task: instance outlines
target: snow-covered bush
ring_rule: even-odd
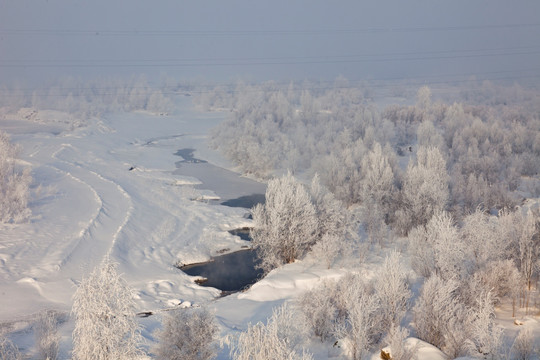
[[[194,308],[192,309],[180,309],[168,312],[164,317],[162,329],[156,331],[155,336],[158,342],[153,351],[159,359],[168,360],[206,360],[213,359],[216,355],[215,341],[218,329],[216,324],[214,315],[204,308]]]
[[[354,282],[346,282],[346,289],[342,289],[346,305],[346,317],[336,324],[335,337],[345,344],[345,348],[348,355],[351,359],[356,360],[363,358],[371,346],[379,340],[380,332],[380,316],[377,298],[373,293],[369,286],[364,283],[358,276],[353,276]]]
[[[115,264],[107,258],[86,277],[82,280],[73,297],[72,314],[75,320],[75,328],[73,332],[73,358],[79,360],[110,359],[110,360],[131,359],[137,358],[141,352],[138,348],[141,339],[139,325],[136,319],[135,306],[132,291],[124,280],[117,273]]]
[[[406,234],[413,227],[427,224],[434,214],[445,209],[449,198],[449,189],[448,182],[449,178],[446,167],[446,161],[438,148],[430,147],[419,147],[417,154],[417,159],[415,164],[410,162],[405,174],[401,193],[402,197],[402,206],[401,210],[397,215],[401,233]]]
[[[298,349],[298,329],[293,329],[294,325],[291,319],[292,313],[287,309],[282,307],[274,312],[272,316],[266,324],[260,322],[254,325],[249,324],[248,329],[240,334],[237,339],[233,343],[231,349],[231,355],[234,360],[266,360],[270,359],[283,360],[312,360],[313,356],[302,349]]]
[[[303,256],[316,241],[318,226],[315,208],[311,201],[311,196],[304,186],[295,179],[289,172],[283,177],[272,179],[268,184],[265,204],[258,204],[253,210],[254,228],[251,233],[253,245],[262,261],[260,266],[266,271],[283,264],[291,262]]]
[[[457,295],[458,285],[458,281],[451,279],[445,281],[436,275],[432,275],[424,284],[420,295],[413,309],[414,317],[414,326],[419,338],[441,349],[451,356],[458,356],[464,353],[465,341],[467,339],[466,330],[467,312],[465,307],[461,303]]]
[[[307,331],[320,338],[321,341],[325,341],[334,335],[338,314],[338,308],[336,302],[336,298],[340,295],[337,293],[338,289],[336,282],[329,280],[323,280],[320,284],[312,289],[307,291],[300,296],[298,301],[300,310],[301,310]]]
[[[58,314],[54,311],[43,311],[40,315],[36,324],[36,342],[39,355],[41,359],[50,360],[56,360],[58,355],[60,336],[57,329],[58,323]]]
[[[20,352],[18,348],[9,340],[2,336],[0,336],[0,359],[5,360],[22,360],[23,356]]]
[[[493,300],[489,292],[486,292],[477,298],[477,305],[469,312],[470,322],[470,338],[467,342],[467,346],[471,355],[484,359],[497,359],[501,358],[502,339],[503,329],[494,322],[495,317],[495,313],[493,305]]]
[[[535,344],[533,336],[531,329],[527,328],[522,328],[519,332],[515,339],[511,348],[511,352],[516,360],[527,360],[532,359],[535,352]]]
[[[443,279],[460,278],[464,276],[466,272],[466,247],[459,235],[459,232],[450,214],[446,212],[436,212],[425,226],[420,226],[412,230],[409,235],[409,250],[413,256],[411,260],[413,269],[419,274],[426,277],[436,274]]]
[[[414,359],[416,354],[417,348],[415,347],[409,348],[405,346],[405,341],[409,335],[409,331],[405,328],[403,328],[398,325],[392,325],[389,331],[383,341],[390,349],[391,360],[410,360]]]
[[[388,332],[394,326],[399,326],[400,323],[408,308],[408,303],[411,296],[411,293],[407,279],[407,275],[401,263],[401,257],[399,253],[394,250],[385,260],[381,270],[378,274],[374,284],[375,293],[379,303],[381,328],[383,332]]]
[[[29,186],[32,180],[29,169],[25,169],[22,171],[17,171],[15,164],[16,158],[18,151],[18,147],[12,144],[7,134],[0,130],[0,222],[20,222],[28,218],[30,211],[28,208]]]
[[[362,157],[361,165],[360,198],[362,205],[362,220],[370,241],[381,244],[388,236],[389,229],[388,224],[392,210],[392,204],[395,203],[395,176],[390,161],[389,149],[381,146],[378,142],[374,142],[372,148],[366,155]]]

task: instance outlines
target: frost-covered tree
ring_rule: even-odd
[[[58,314],[53,311],[44,311],[40,315],[36,324],[36,331],[35,329],[37,349],[41,359],[48,360],[56,360],[58,355],[60,336],[58,332]]]
[[[485,292],[478,297],[476,306],[469,312],[470,338],[467,343],[470,353],[474,356],[484,359],[497,359],[501,358],[501,353],[503,329],[494,322],[495,317],[495,313],[493,305],[493,300],[490,292]]]
[[[323,342],[331,337],[334,332],[338,315],[338,307],[336,303],[337,292],[338,288],[335,282],[331,280],[323,280],[320,284],[312,289],[307,291],[300,296],[298,302],[308,332],[320,338]]]
[[[72,315],[75,321],[75,328],[73,332],[73,358],[77,360],[114,359],[135,359],[142,353],[137,347],[141,339],[139,325],[136,319],[135,307],[132,291],[124,280],[119,275],[116,270],[116,264],[107,258],[86,277],[82,280],[73,297]]]
[[[390,349],[390,355],[392,360],[410,360],[415,359],[418,348],[415,346],[408,348],[405,345],[405,341],[409,335],[409,331],[405,328],[403,328],[397,325],[392,325],[392,326],[383,341]]]
[[[291,317],[293,313],[288,309],[283,307],[276,310],[266,324],[260,322],[254,325],[249,324],[248,329],[240,334],[235,342],[233,342],[231,349],[231,355],[234,360],[265,360],[269,359],[284,360],[312,360],[313,356],[302,349],[297,349],[298,345],[298,330],[294,328],[294,324]]]
[[[459,232],[451,216],[446,212],[437,212],[425,226],[420,226],[412,230],[409,235],[412,267],[417,273],[428,278],[432,273],[436,274],[444,279],[459,278],[465,275],[466,256],[465,247],[459,235]]]
[[[15,163],[19,148],[11,143],[8,135],[0,130],[0,222],[19,222],[27,219],[30,214],[30,210],[28,208],[29,186],[32,180],[29,170],[17,171]]]
[[[401,262],[401,257],[399,253],[394,250],[385,260],[381,270],[378,274],[374,285],[375,293],[379,303],[381,328],[383,332],[388,332],[394,326],[399,326],[401,321],[407,310],[408,306],[408,302],[411,296],[411,292],[408,285],[407,276]]]
[[[336,324],[335,337],[343,341],[346,346],[347,353],[352,360],[358,360],[363,358],[369,350],[370,346],[374,344],[380,334],[379,310],[377,298],[363,281],[357,278],[355,282],[347,284],[347,290],[344,294],[346,303],[346,315],[345,320]]]
[[[253,245],[257,250],[258,254],[262,261],[261,266],[266,271],[283,264],[292,262],[305,254],[316,241],[318,230],[318,225],[315,207],[311,201],[311,196],[304,186],[295,179],[290,172],[282,177],[270,180],[267,187],[265,204],[259,204],[253,210],[254,229],[252,231]]]
[[[23,356],[17,347],[8,339],[2,336],[0,336],[0,359],[5,360],[22,360]]]
[[[350,235],[351,230],[350,225],[350,220],[348,212],[342,202],[335,198],[335,197],[325,186],[321,184],[318,174],[315,175],[312,180],[310,188],[310,193],[315,210],[318,228],[316,236],[317,240],[326,235],[342,239]]]
[[[379,143],[374,143],[373,149],[366,154],[362,159],[361,172],[361,180],[360,184],[361,190],[361,199],[363,207],[363,221],[367,232],[372,242],[377,240],[380,244],[386,236],[387,228],[386,222],[387,222],[393,201],[394,191],[394,174],[388,156],[383,153],[383,149]]]
[[[533,338],[533,334],[530,328],[522,328],[519,332],[515,339],[511,348],[511,352],[517,360],[527,360],[532,359],[535,352],[535,343]]]
[[[432,275],[424,284],[422,288],[421,293],[413,309],[414,317],[414,326],[417,332],[418,337],[428,342],[441,349],[450,355],[458,355],[461,351],[460,346],[464,349],[465,344],[464,342],[467,338],[464,328],[466,327],[465,323],[467,319],[465,307],[461,303],[457,295],[458,286],[458,282],[452,279],[445,281],[436,275]],[[448,346],[453,347],[449,351],[444,348]]]
[[[194,308],[192,309],[180,309],[169,312],[165,316],[163,320],[163,327],[155,332],[155,336],[158,342],[153,351],[159,359],[168,360],[209,360],[214,358],[216,354],[215,342],[218,330],[214,315],[204,308]]]
[[[402,207],[396,216],[398,217],[398,225],[401,231],[406,234],[413,227],[426,224],[436,212],[444,210],[447,204],[449,198],[448,175],[446,167],[446,162],[439,149],[431,147],[427,148],[421,146],[418,150],[416,164],[409,163],[408,167],[405,174],[401,193],[402,197]]]

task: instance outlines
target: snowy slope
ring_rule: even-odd
[[[35,187],[40,186],[31,203],[32,217],[28,223],[2,226],[0,233],[0,321],[5,324],[28,317],[46,308],[68,312],[77,283],[108,254],[119,264],[119,270],[138,293],[140,311],[159,310],[180,302],[201,303],[215,298],[220,291],[195,285],[191,278],[172,266],[178,261],[185,263],[203,261],[223,249],[239,249],[246,242],[226,231],[251,223],[244,217],[246,210],[190,200],[210,191],[193,188],[200,181],[192,177],[175,174],[175,161],[183,160],[174,154],[179,148],[197,148],[196,155],[226,164],[225,160],[206,148],[205,141],[207,130],[221,120],[222,114],[202,114],[194,112],[187,107],[174,116],[166,117],[143,113],[117,114],[92,122],[87,126],[72,130],[67,127],[47,125],[47,120],[42,124],[5,119],[0,125],[12,135],[12,141],[22,145],[21,163],[31,166]],[[244,186],[226,188],[229,198],[250,194],[255,189],[264,192],[264,185],[245,179],[240,179]],[[246,181],[254,184],[246,187]]]

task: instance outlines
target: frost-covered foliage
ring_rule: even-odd
[[[412,230],[409,235],[411,243],[410,247],[412,255],[412,265],[416,272],[428,278],[431,274],[436,274],[444,279],[457,278],[462,278],[466,270],[465,253],[465,247],[459,236],[459,233],[450,214],[443,212],[437,212],[425,226],[420,226]]]
[[[277,266],[294,261],[305,254],[310,247],[315,243],[317,232],[317,222],[316,211],[311,201],[311,197],[306,188],[293,177],[290,172],[286,175],[269,181],[266,193],[266,201],[264,205],[258,204],[253,210],[254,228],[251,233],[253,244],[262,260],[262,268],[268,271]]]
[[[170,96],[182,91],[182,85],[173,82],[169,79],[164,79],[157,84],[152,84],[143,76],[128,78],[98,78],[90,80],[71,77],[65,77],[58,80],[45,89],[37,89],[30,92],[16,87],[11,89],[2,89],[4,94],[9,94],[4,101],[0,97],[0,107],[4,106],[15,112],[23,107],[37,110],[54,110],[66,112],[75,115],[77,119],[72,125],[82,125],[86,119],[109,112],[144,110],[156,113],[169,113],[174,107]]]
[[[531,329],[527,328],[522,328],[519,332],[512,345],[511,352],[515,359],[520,360],[527,360],[532,359],[536,351],[533,336]]]
[[[246,172],[267,178],[276,170],[289,169],[319,173],[322,182],[339,199],[347,204],[367,203],[369,208],[373,208],[374,198],[362,196],[362,183],[365,178],[371,152],[377,152],[377,142],[384,149],[383,154],[391,159],[398,155],[403,158],[414,157],[417,148],[436,149],[445,161],[437,168],[446,169],[434,177],[422,176],[422,166],[411,164],[411,171],[402,179],[397,163],[392,160],[389,165],[394,173],[396,190],[404,188],[403,203],[394,202],[384,222],[403,233],[418,225],[426,223],[435,209],[452,211],[458,219],[479,207],[488,210],[514,206],[519,199],[513,192],[521,186],[525,177],[536,177],[540,170],[540,120],[537,115],[539,106],[536,92],[515,86],[507,89],[490,85],[477,85],[485,91],[480,102],[469,93],[461,101],[447,104],[433,100],[430,88],[424,87],[418,90],[416,105],[390,105],[381,111],[371,104],[364,91],[347,86],[344,90],[341,79],[335,87],[321,86],[319,90],[306,88],[309,84],[290,84],[286,89],[274,83],[255,85],[238,85],[236,89],[218,89],[212,94],[204,94],[206,106],[232,109],[231,117],[217,128],[213,136],[214,145],[228,156]],[[381,215],[386,216],[386,208],[365,212],[367,226],[373,230],[380,229]],[[427,203],[416,206],[422,197],[428,194]],[[424,163],[427,158],[420,153],[417,162]],[[410,192],[416,185],[421,191],[416,195]],[[500,94],[507,94],[509,101],[502,100]]]
[[[360,180],[361,193],[360,197],[363,204],[363,218],[364,226],[371,241],[382,243],[383,239],[387,238],[388,230],[387,224],[392,210],[392,205],[396,199],[395,182],[394,173],[389,159],[388,150],[384,151],[380,144],[375,142],[372,150],[367,153],[362,159],[361,170],[361,182]]]
[[[19,350],[16,345],[15,345],[8,339],[2,336],[0,336],[0,359],[5,360],[22,360],[23,356]]]
[[[374,280],[373,285],[364,281],[360,275],[349,273],[337,281],[331,280],[324,280],[319,285],[303,294],[298,300],[299,307],[303,315],[303,322],[308,333],[324,342],[330,341],[339,343],[349,358],[354,359],[360,359],[369,353],[374,345],[380,342],[384,335],[393,336],[397,334],[389,335],[401,320],[407,308],[410,294],[397,254],[392,254],[387,259],[379,276]]]
[[[459,284],[455,279],[444,280],[434,274],[424,283],[420,297],[417,300],[413,310],[414,314],[414,325],[416,329],[418,337],[430,343],[443,350],[449,355],[455,357],[465,354],[465,340],[467,340],[467,334],[465,329],[469,320],[465,306],[461,303],[458,297],[458,290]]]
[[[485,292],[476,299],[476,305],[469,313],[471,317],[469,321],[470,327],[470,339],[466,342],[470,352],[474,356],[485,359],[497,359],[501,358],[503,328],[494,323],[495,315],[491,293]]]
[[[136,314],[132,291],[124,280],[118,275],[115,264],[107,258],[85,278],[81,282],[74,295],[73,300],[72,314],[75,321],[75,328],[73,332],[73,358],[78,360],[103,359],[135,359],[142,353],[138,348],[141,339],[139,325],[135,318]]]
[[[405,345],[405,341],[409,335],[409,331],[405,328],[403,328],[397,325],[392,325],[392,326],[383,341],[390,349],[390,355],[392,360],[411,360],[415,359],[417,349],[416,347],[408,348]]]
[[[158,342],[153,351],[157,355],[158,359],[171,360],[206,360],[213,359],[216,355],[215,343],[218,330],[214,315],[204,308],[194,308],[192,309],[180,309],[168,312],[164,317],[162,329],[156,331],[155,336]]]
[[[349,215],[340,202],[320,184],[316,176],[309,190],[289,172],[286,175],[270,180],[266,192],[266,204],[258,204],[253,210],[254,228],[251,233],[253,245],[262,261],[261,266],[264,270],[268,271],[280,265],[291,262],[302,257],[309,251],[313,249],[316,256],[323,260],[329,268],[338,254],[343,252],[345,240],[355,236],[350,230]]]
[[[420,296],[417,300],[413,310],[414,316],[414,324],[418,337],[440,348],[452,358],[467,355],[482,358],[499,359],[502,352],[502,330],[495,322],[494,299],[489,291],[484,291],[474,296],[474,303],[467,302],[460,291],[460,283],[455,279],[445,280],[434,274],[424,284]]]
[[[300,309],[303,315],[303,318],[307,331],[319,338],[323,342],[331,338],[334,334],[339,314],[339,305],[337,301],[339,286],[335,281],[329,280],[323,280],[321,284],[312,289],[307,291],[300,296],[298,300]]]
[[[284,360],[313,360],[312,355],[299,347],[298,343],[300,334],[298,329],[294,327],[295,321],[292,319],[293,313],[287,306],[276,309],[273,314],[266,324],[260,322],[254,325],[249,324],[248,329],[240,334],[237,339],[233,343],[231,349],[231,355],[234,360],[265,360],[269,359]]]
[[[434,214],[445,209],[449,198],[448,177],[445,160],[439,149],[432,147],[429,148],[419,147],[417,154],[416,164],[409,163],[404,176],[403,185],[401,193],[402,197],[402,204],[396,215],[399,229],[404,235],[413,227],[427,224]]]
[[[352,276],[343,280],[348,285],[342,288],[342,300],[345,307],[345,315],[343,319],[337,323],[335,331],[335,337],[345,344],[346,351],[349,357],[353,360],[362,359],[368,353],[370,346],[377,342],[381,335],[379,306],[377,297],[370,286],[366,284],[357,276]]]
[[[18,151],[18,147],[12,144],[7,134],[0,130],[0,222],[21,222],[28,218],[30,211],[28,207],[29,191],[29,186],[32,180],[29,169],[25,169],[19,172],[16,168],[15,163]]]
[[[378,299],[381,319],[380,320],[380,325],[383,332],[388,333],[394,326],[399,326],[403,318],[409,307],[408,303],[412,294],[408,285],[407,275],[401,262],[401,257],[399,253],[394,250],[385,260],[381,270],[377,275],[374,285],[375,293]]]
[[[36,342],[39,355],[41,359],[50,360],[56,360],[58,355],[60,336],[58,332],[58,325],[59,317],[57,312],[53,311],[43,311],[40,315],[36,324]]]

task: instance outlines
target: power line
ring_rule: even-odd
[[[399,57],[425,55],[452,54],[464,54],[450,56],[468,56],[467,53],[473,53],[469,56],[484,56],[506,54],[510,55],[522,52],[526,50],[535,50],[527,53],[535,53],[540,50],[540,46],[528,46],[524,47],[506,47],[492,48],[460,49],[429,51],[403,52],[396,52],[373,54],[357,54],[335,55],[309,56],[292,56],[270,57],[244,57],[240,58],[236,57],[198,58],[171,58],[161,59],[157,58],[151,59],[36,59],[0,60],[0,64],[4,63],[5,65],[24,64],[28,65],[39,64],[48,64],[61,63],[72,64],[81,63],[85,64],[100,63],[120,63],[119,66],[130,62],[137,63],[159,63],[176,62],[180,63],[187,62],[206,62],[211,63],[216,61],[235,62],[241,63],[245,62],[254,61],[304,60],[333,59],[369,58],[376,57],[386,57],[395,56]]]
[[[0,29],[0,35],[33,36],[114,36],[118,37],[125,36],[171,36],[194,37],[216,36],[219,37],[227,36],[231,37],[238,36],[308,36],[362,34],[426,32],[460,31],[483,30],[510,29],[523,29],[536,27],[540,27],[540,23],[516,23],[512,24],[494,24],[486,25],[414,27],[379,27],[352,29],[306,29],[296,30],[292,29],[274,30],[246,29],[248,30],[146,30],[90,29],[86,30],[39,28],[33,29],[9,28]]]

